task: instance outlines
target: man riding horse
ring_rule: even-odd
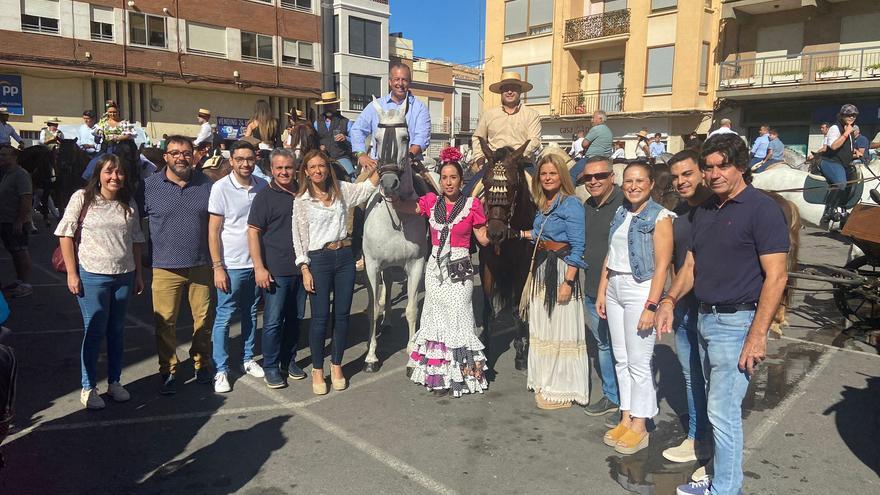
[[[489,148],[493,151],[506,147],[517,149],[527,142],[523,157],[532,162],[541,142],[541,128],[540,117],[537,111],[522,104],[522,94],[531,90],[534,85],[522,80],[518,72],[506,72],[501,75],[501,80],[489,86],[491,92],[501,95],[501,106],[488,109],[481,116],[472,138],[472,148],[475,155],[470,170],[476,175],[464,191],[467,195],[481,179],[486,158],[479,140],[481,138],[487,141]]]
[[[396,110],[405,112],[405,120],[409,138],[408,152],[420,163],[424,151],[430,143],[431,127],[430,113],[423,103],[408,91],[411,80],[411,70],[407,65],[400,63],[392,63],[389,73],[389,83],[390,93],[371,104],[365,104],[364,109],[352,127],[350,133],[352,148],[358,158],[358,163],[363,169],[366,165],[375,166],[382,152],[375,145],[367,155],[366,150],[366,139],[368,135],[376,136],[382,127],[376,105],[384,111]],[[412,170],[408,168],[403,171],[400,194],[402,199],[413,199],[415,194]]]

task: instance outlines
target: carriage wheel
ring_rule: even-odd
[[[869,326],[873,328],[880,328],[880,302],[877,301],[877,297],[880,293],[880,264],[877,259],[867,256],[858,256],[845,265],[845,269],[851,270],[868,279],[868,284],[856,287],[848,286],[838,286],[834,292],[834,299],[837,306],[842,315],[855,324]],[[866,291],[874,296],[873,298],[864,296]]]

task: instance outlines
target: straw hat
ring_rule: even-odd
[[[289,117],[294,118],[297,120],[304,120],[305,118],[304,112],[302,110],[298,109],[291,108],[286,114]]]
[[[0,115],[9,115],[9,112],[7,107],[0,107]]]
[[[326,92],[321,92],[321,101],[316,102],[315,105],[319,106],[335,104],[342,102],[337,96],[336,91],[330,91]]]
[[[56,117],[48,120],[46,122],[47,125],[54,125],[56,126],[60,124],[60,119]]]
[[[210,117],[211,115],[211,111],[208,109],[203,108],[199,108],[198,113],[199,114],[197,115]]]
[[[645,129],[641,129],[637,134],[637,136],[645,138],[648,136],[648,131]]]
[[[520,74],[512,71],[502,73],[501,80],[489,86],[489,90],[494,93],[501,94],[501,87],[506,84],[515,84],[519,86],[521,94],[533,89],[533,85],[527,82],[521,80]]]

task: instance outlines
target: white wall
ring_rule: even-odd
[[[4,13],[0,17],[0,30],[21,31],[21,5],[20,0],[0,0],[0,12]]]
[[[333,14],[339,16],[339,41],[338,46],[339,52],[334,55],[334,71],[339,74],[340,89],[338,96],[343,99],[341,107],[345,116],[351,118],[355,118],[359,115],[360,111],[347,111],[350,98],[348,82],[350,74],[356,74],[377,77],[381,77],[380,89],[385,95],[388,85],[389,43],[381,41],[388,39],[388,7],[369,0],[335,0]],[[380,23],[380,58],[349,54],[349,16],[356,17]]]

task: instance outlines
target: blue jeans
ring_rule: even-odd
[[[844,188],[847,181],[847,176],[845,168],[840,162],[823,159],[820,162],[820,170],[830,185],[836,186],[841,190]]]
[[[311,318],[309,336],[310,347],[314,369],[323,369],[325,334],[330,312],[330,296],[332,292],[335,318],[331,350],[331,364],[341,365],[344,351],[347,343],[347,335],[355,278],[355,264],[351,247],[346,247],[338,250],[323,249],[309,252],[310,262],[309,266],[314,282],[315,293],[310,295]]]
[[[81,350],[81,380],[83,389],[91,389],[96,387],[97,364],[102,342],[107,337],[108,383],[120,382],[122,368],[124,324],[128,303],[133,287],[135,272],[114,275],[94,274],[80,268],[79,272],[82,285],[82,292],[77,298],[82,313],[85,330]]]
[[[297,342],[299,337],[299,322],[304,318],[306,295],[301,276],[275,276],[272,288],[264,291],[263,339],[262,344],[264,368],[279,368],[281,362],[288,362],[295,359]]]
[[[596,300],[585,294],[584,299],[586,323],[597,343],[597,350],[598,370],[602,383],[603,396],[615,404],[620,404],[615,364],[611,344],[608,324],[607,320],[600,318],[596,310]]]
[[[714,442],[714,474],[709,493],[716,495],[737,495],[743,484],[742,460],[743,456],[742,402],[748,388],[750,377],[738,369],[738,361],[750,326],[755,315],[755,311],[739,311],[731,314],[712,313],[699,315],[700,345],[704,354],[704,372],[709,382],[707,408],[709,421],[713,428]]]
[[[688,429],[688,439],[703,440],[708,427],[706,390],[701,361],[697,325],[698,317],[696,300],[692,293],[680,301],[675,309],[674,318],[676,353],[680,363],[685,381],[689,420]]]
[[[765,157],[753,157],[752,159],[751,157],[749,164],[749,168],[753,167],[757,164],[764,160]]]
[[[244,269],[227,269],[230,293],[225,293],[217,289],[217,305],[216,316],[212,330],[213,356],[216,372],[229,372],[228,359],[228,337],[230,321],[235,312],[241,310],[241,331],[243,343],[243,363],[253,359],[254,355],[258,288],[255,281],[253,268]]]
[[[347,157],[342,157],[335,159],[346,171],[349,175],[349,180],[354,181],[352,180],[356,179],[355,170],[353,163],[351,159]]]

